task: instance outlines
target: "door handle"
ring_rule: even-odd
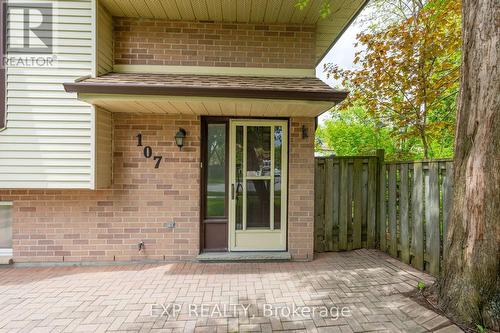
[[[231,197],[233,201],[235,198],[235,188],[234,184],[231,184]]]

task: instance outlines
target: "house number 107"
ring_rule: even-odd
[[[143,151],[144,157],[149,159],[150,158],[153,156],[153,152],[151,147],[149,146],[145,146]],[[156,156],[154,156],[153,159],[155,162],[155,168],[158,169],[162,160],[162,156],[158,155]],[[142,134],[140,133],[136,136],[137,138],[137,146],[141,147],[143,146],[142,141]]]

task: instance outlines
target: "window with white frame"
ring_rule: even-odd
[[[12,255],[12,202],[0,202],[0,255]]]

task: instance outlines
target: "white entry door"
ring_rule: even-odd
[[[286,250],[287,192],[287,137],[288,122],[281,120],[231,120],[230,127],[230,204],[229,239],[229,250],[234,251],[281,251]]]

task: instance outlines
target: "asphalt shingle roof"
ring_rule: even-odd
[[[82,79],[74,83],[65,83],[66,91],[84,93],[132,94],[151,95],[207,96],[220,97],[261,98],[307,100],[340,102],[346,97],[347,92],[334,89],[317,78],[242,76],[216,75],[168,74],[134,74],[110,73],[99,77]]]

